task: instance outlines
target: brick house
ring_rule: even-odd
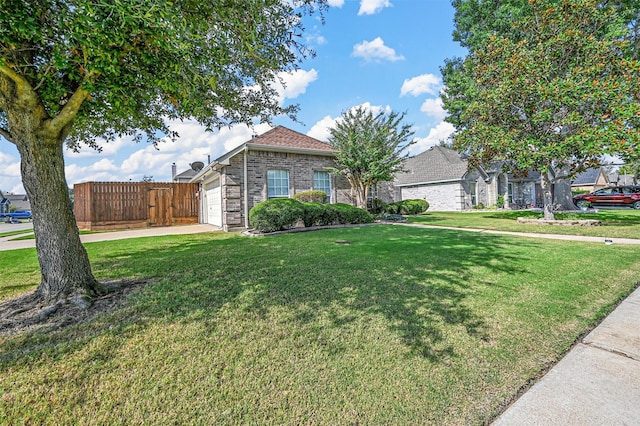
[[[199,221],[221,227],[226,231],[250,228],[248,213],[253,206],[270,198],[285,197],[293,197],[296,193],[312,190],[322,190],[327,192],[330,203],[342,202],[352,203],[351,190],[347,180],[342,177],[331,174],[326,168],[334,166],[335,150],[328,144],[284,127],[279,126],[244,143],[208,164],[190,180],[200,185],[200,214]]]

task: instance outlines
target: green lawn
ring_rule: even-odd
[[[391,226],[372,226],[243,239],[236,234],[206,234],[137,239],[87,244],[98,278],[153,277],[153,283],[132,297],[127,307],[81,326],[35,335],[0,338],[0,418],[15,424],[480,424],[491,419],[527,382],[561,357],[574,341],[634,288],[640,269],[636,247],[543,240],[432,229]],[[3,269],[0,281],[5,296],[35,286],[38,280],[35,250],[0,252]]]
[[[596,213],[568,213],[556,214],[556,219],[594,219],[602,221],[603,226],[587,227],[536,225],[520,224],[516,221],[518,217],[542,218],[542,214],[524,210],[506,211],[439,212],[428,212],[423,215],[410,217],[408,222],[440,226],[448,226],[468,228],[477,228],[506,231],[540,233],[549,233],[569,235],[577,235],[640,239],[640,210],[626,209],[613,210],[609,209],[601,209]]]

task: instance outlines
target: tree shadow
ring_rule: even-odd
[[[212,237],[204,235],[179,238],[158,238],[156,247],[124,243],[120,249],[102,250],[105,246],[95,245],[102,254],[92,263],[97,275],[116,272],[122,277],[156,277],[157,281],[135,295],[125,307],[75,329],[60,330],[8,339],[0,350],[0,365],[6,367],[40,355],[59,356],[78,350],[92,340],[107,337],[111,344],[98,356],[103,357],[116,350],[115,340],[122,341],[157,321],[172,322],[204,321],[215,332],[217,315],[224,306],[258,318],[266,318],[273,309],[285,308],[294,312],[287,320],[322,339],[327,327],[338,333],[350,333],[350,325],[373,316],[385,317],[388,329],[396,334],[411,354],[436,362],[458,355],[442,330],[452,327],[459,328],[480,343],[489,339],[484,321],[466,302],[478,283],[474,276],[474,269],[485,268],[495,273],[515,273],[514,264],[522,264],[522,259],[508,250],[513,239],[465,232],[392,226],[375,226],[256,238]],[[327,342],[325,351],[338,355],[348,349],[345,343]],[[336,244],[337,239],[351,244]],[[51,344],[41,345],[43,338]]]

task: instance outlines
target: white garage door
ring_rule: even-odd
[[[207,223],[217,226],[222,227],[222,208],[221,191],[219,179],[211,184],[207,186],[206,192],[207,208]]]

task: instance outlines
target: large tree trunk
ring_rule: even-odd
[[[47,302],[51,303],[67,299],[83,307],[88,307],[93,296],[97,293],[98,283],[92,273],[87,253],[80,240],[79,233],[73,212],[64,171],[63,142],[53,140],[45,140],[36,128],[22,134],[15,141],[21,156],[21,170],[23,183],[31,204],[36,245],[42,278],[37,293]]]
[[[541,176],[541,186],[543,194],[543,200],[544,204],[543,208],[544,218],[546,220],[554,220],[555,218],[553,210],[553,198],[552,185],[548,173],[542,171]]]
[[[553,201],[554,205],[557,210],[575,210],[572,197],[571,188],[571,183],[569,178],[562,178],[564,179],[559,179],[554,182],[553,197]]]

